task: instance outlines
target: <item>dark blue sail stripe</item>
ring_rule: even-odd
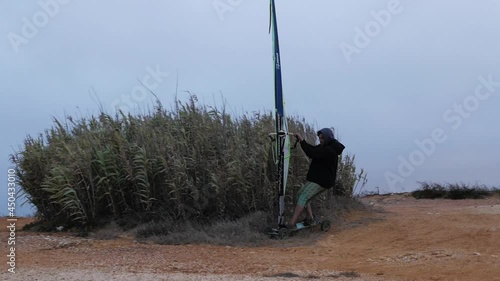
[[[281,63],[280,58],[280,53],[278,33],[277,27],[276,12],[275,7],[274,0],[271,0],[271,13],[272,27],[273,49],[274,67],[275,67],[274,71],[275,93],[275,104],[276,110],[279,116],[280,117],[284,117],[283,94],[282,91]],[[283,128],[279,128],[280,130]]]
[[[275,5],[274,0],[271,0],[270,5],[270,28],[272,28],[272,41],[273,51],[274,73],[275,106],[275,115],[276,137],[275,148],[277,164],[277,181],[279,213],[278,214],[278,224],[279,226],[283,225],[283,221],[285,208],[284,200],[285,196],[288,168],[288,148],[289,145],[286,118],[284,112],[284,108],[281,69],[281,63],[277,25]]]

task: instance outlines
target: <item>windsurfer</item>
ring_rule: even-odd
[[[299,133],[295,135],[300,144],[302,149],[311,160],[305,183],[298,193],[297,204],[293,215],[287,226],[288,229],[295,229],[297,221],[305,207],[308,217],[306,221],[313,224],[315,221],[310,202],[311,199],[334,186],[335,183],[339,156],[346,147],[335,138],[333,130],[329,128],[322,128],[317,134],[320,144],[315,146],[308,143],[304,140],[303,136]]]

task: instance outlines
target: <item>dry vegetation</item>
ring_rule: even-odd
[[[102,111],[98,116],[76,119],[68,116],[63,120],[54,119],[54,126],[37,137],[27,137],[23,149],[10,158],[16,166],[19,182],[28,198],[37,208],[39,221],[33,225],[35,230],[50,231],[62,226],[66,229],[76,229],[84,234],[113,222],[123,230],[136,229],[138,237],[151,239],[161,243],[218,242],[232,236],[236,241],[251,242],[260,238],[262,226],[274,222],[276,207],[275,166],[272,154],[272,145],[267,135],[275,129],[272,112],[233,117],[222,108],[200,105],[196,97],[192,94],[187,102],[176,101],[174,108],[168,111],[158,101],[152,112],[135,116],[118,112],[114,117]],[[317,200],[317,206],[325,206],[322,215],[335,216],[360,204],[350,197],[355,187],[366,183],[365,172],[356,170],[353,154],[341,157],[337,187]],[[300,148],[292,152],[287,195],[288,207],[292,207],[296,193],[303,182],[308,166],[308,160]],[[310,141],[315,140],[315,130],[302,119],[293,117],[288,119],[290,132],[303,132]],[[330,209],[334,200],[346,201],[339,210]],[[184,240],[175,237],[189,237]]]
[[[412,192],[412,196],[418,199],[435,199],[439,198],[446,199],[452,199],[456,200],[461,199],[482,199],[495,194],[500,194],[500,188],[490,187],[483,185],[475,184],[477,185],[469,185],[464,183],[444,184],[436,183],[420,182],[421,187],[418,189]]]

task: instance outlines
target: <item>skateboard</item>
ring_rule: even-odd
[[[331,222],[328,220],[322,220],[314,224],[310,225],[306,223],[303,221],[296,224],[296,228],[294,229],[287,229],[285,225],[282,225],[277,228],[273,228],[269,227],[266,231],[268,236],[271,238],[285,239],[297,232],[308,229],[312,230],[316,228],[320,228],[322,232],[326,232],[330,230],[331,226]]]

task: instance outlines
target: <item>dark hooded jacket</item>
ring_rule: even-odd
[[[334,138],[333,130],[326,128],[319,130],[317,135],[322,134],[325,143],[314,146],[308,143],[304,140],[300,142],[302,149],[311,160],[310,166],[306,178],[308,181],[316,183],[323,187],[328,189],[334,186],[338,167],[338,158],[345,148],[345,146]]]

